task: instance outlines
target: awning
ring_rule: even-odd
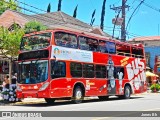
[[[153,73],[149,71],[146,72],[146,77],[151,76],[152,77],[157,76],[155,77],[160,77],[158,75]]]

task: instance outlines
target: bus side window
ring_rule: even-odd
[[[116,52],[116,47],[114,42],[106,42],[106,45],[108,50],[110,54],[115,54]]]
[[[132,47],[132,57],[140,58],[144,58],[143,49],[141,48]]]
[[[126,44],[118,43],[116,45],[117,55],[126,56],[130,57],[131,51],[130,50],[130,46]]]
[[[92,51],[98,51],[98,40],[90,38],[88,38],[89,50]]]
[[[74,35],[70,35],[72,34],[68,35],[68,37],[69,41],[66,43],[66,47],[73,48],[77,48],[77,37]]]
[[[103,65],[96,65],[96,78],[106,78],[106,67]]]
[[[81,63],[72,62],[70,65],[70,70],[72,78],[73,77],[82,77],[82,67]]]
[[[124,77],[124,67],[116,67],[115,70],[115,78],[120,79],[118,80],[122,80]]]
[[[52,79],[61,77],[65,77],[66,75],[66,66],[65,62],[52,60],[51,63],[51,75]]]
[[[56,45],[70,48],[77,48],[77,36],[73,34],[62,32],[56,32],[55,35],[55,41]]]
[[[85,37],[80,36],[79,38],[78,36],[79,44],[79,48],[82,50],[89,50],[89,47],[87,38]]]
[[[106,41],[100,40],[99,43],[99,48],[100,52],[104,53],[108,53],[108,50],[106,45]]]
[[[94,65],[92,64],[83,64],[83,77],[88,78],[94,78]]]

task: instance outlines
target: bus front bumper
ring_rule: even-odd
[[[38,91],[29,91],[21,92],[23,91],[18,91],[16,92],[17,98],[49,98],[49,94],[46,94],[49,92],[45,92],[43,91],[44,92]]]

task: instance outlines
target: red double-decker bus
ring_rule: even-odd
[[[63,98],[67,99],[68,98],[72,99],[76,103],[81,103],[85,96],[98,96],[100,100],[105,100],[110,96],[115,95],[129,100],[131,94],[141,93],[146,91],[145,61],[144,49],[141,44],[137,45],[133,45],[128,43],[122,42],[93,34],[79,31],[62,29],[55,29],[51,30],[44,31],[27,34],[22,39],[20,47],[20,53],[18,59],[18,75],[17,98],[44,98],[47,103],[53,103],[57,99]]]

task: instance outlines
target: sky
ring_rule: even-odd
[[[141,0],[127,0],[126,4],[130,6],[129,9],[126,9],[126,25],[128,25],[127,29],[127,35],[126,39],[131,39],[135,37],[150,36],[156,36],[160,35],[160,0],[144,0],[144,4],[143,2],[140,7],[136,10],[133,16],[128,24],[128,19],[129,21],[130,17],[138,5],[140,4]],[[102,9],[103,0],[62,0],[62,4],[61,11],[71,16],[73,15],[73,11],[78,4],[77,16],[77,20],[78,19],[86,23],[90,24],[91,18],[92,12],[93,14],[94,9],[96,9],[95,20],[93,26],[100,26],[101,13]],[[112,20],[118,13],[110,9],[110,5],[113,6],[121,6],[122,4],[122,0],[106,0],[106,5],[104,24],[104,31],[109,34],[113,36],[113,29],[114,25],[112,24]],[[58,4],[58,0],[17,0],[19,1],[30,5],[35,7],[46,11],[49,3],[51,4],[51,12],[53,12],[57,11]],[[19,3],[19,6],[26,8],[39,13],[44,13],[44,11],[41,11],[28,6],[21,3]],[[119,37],[120,39],[120,26],[116,26],[115,29],[115,37]],[[28,14],[33,14],[33,13],[23,10],[22,11],[23,13]]]

